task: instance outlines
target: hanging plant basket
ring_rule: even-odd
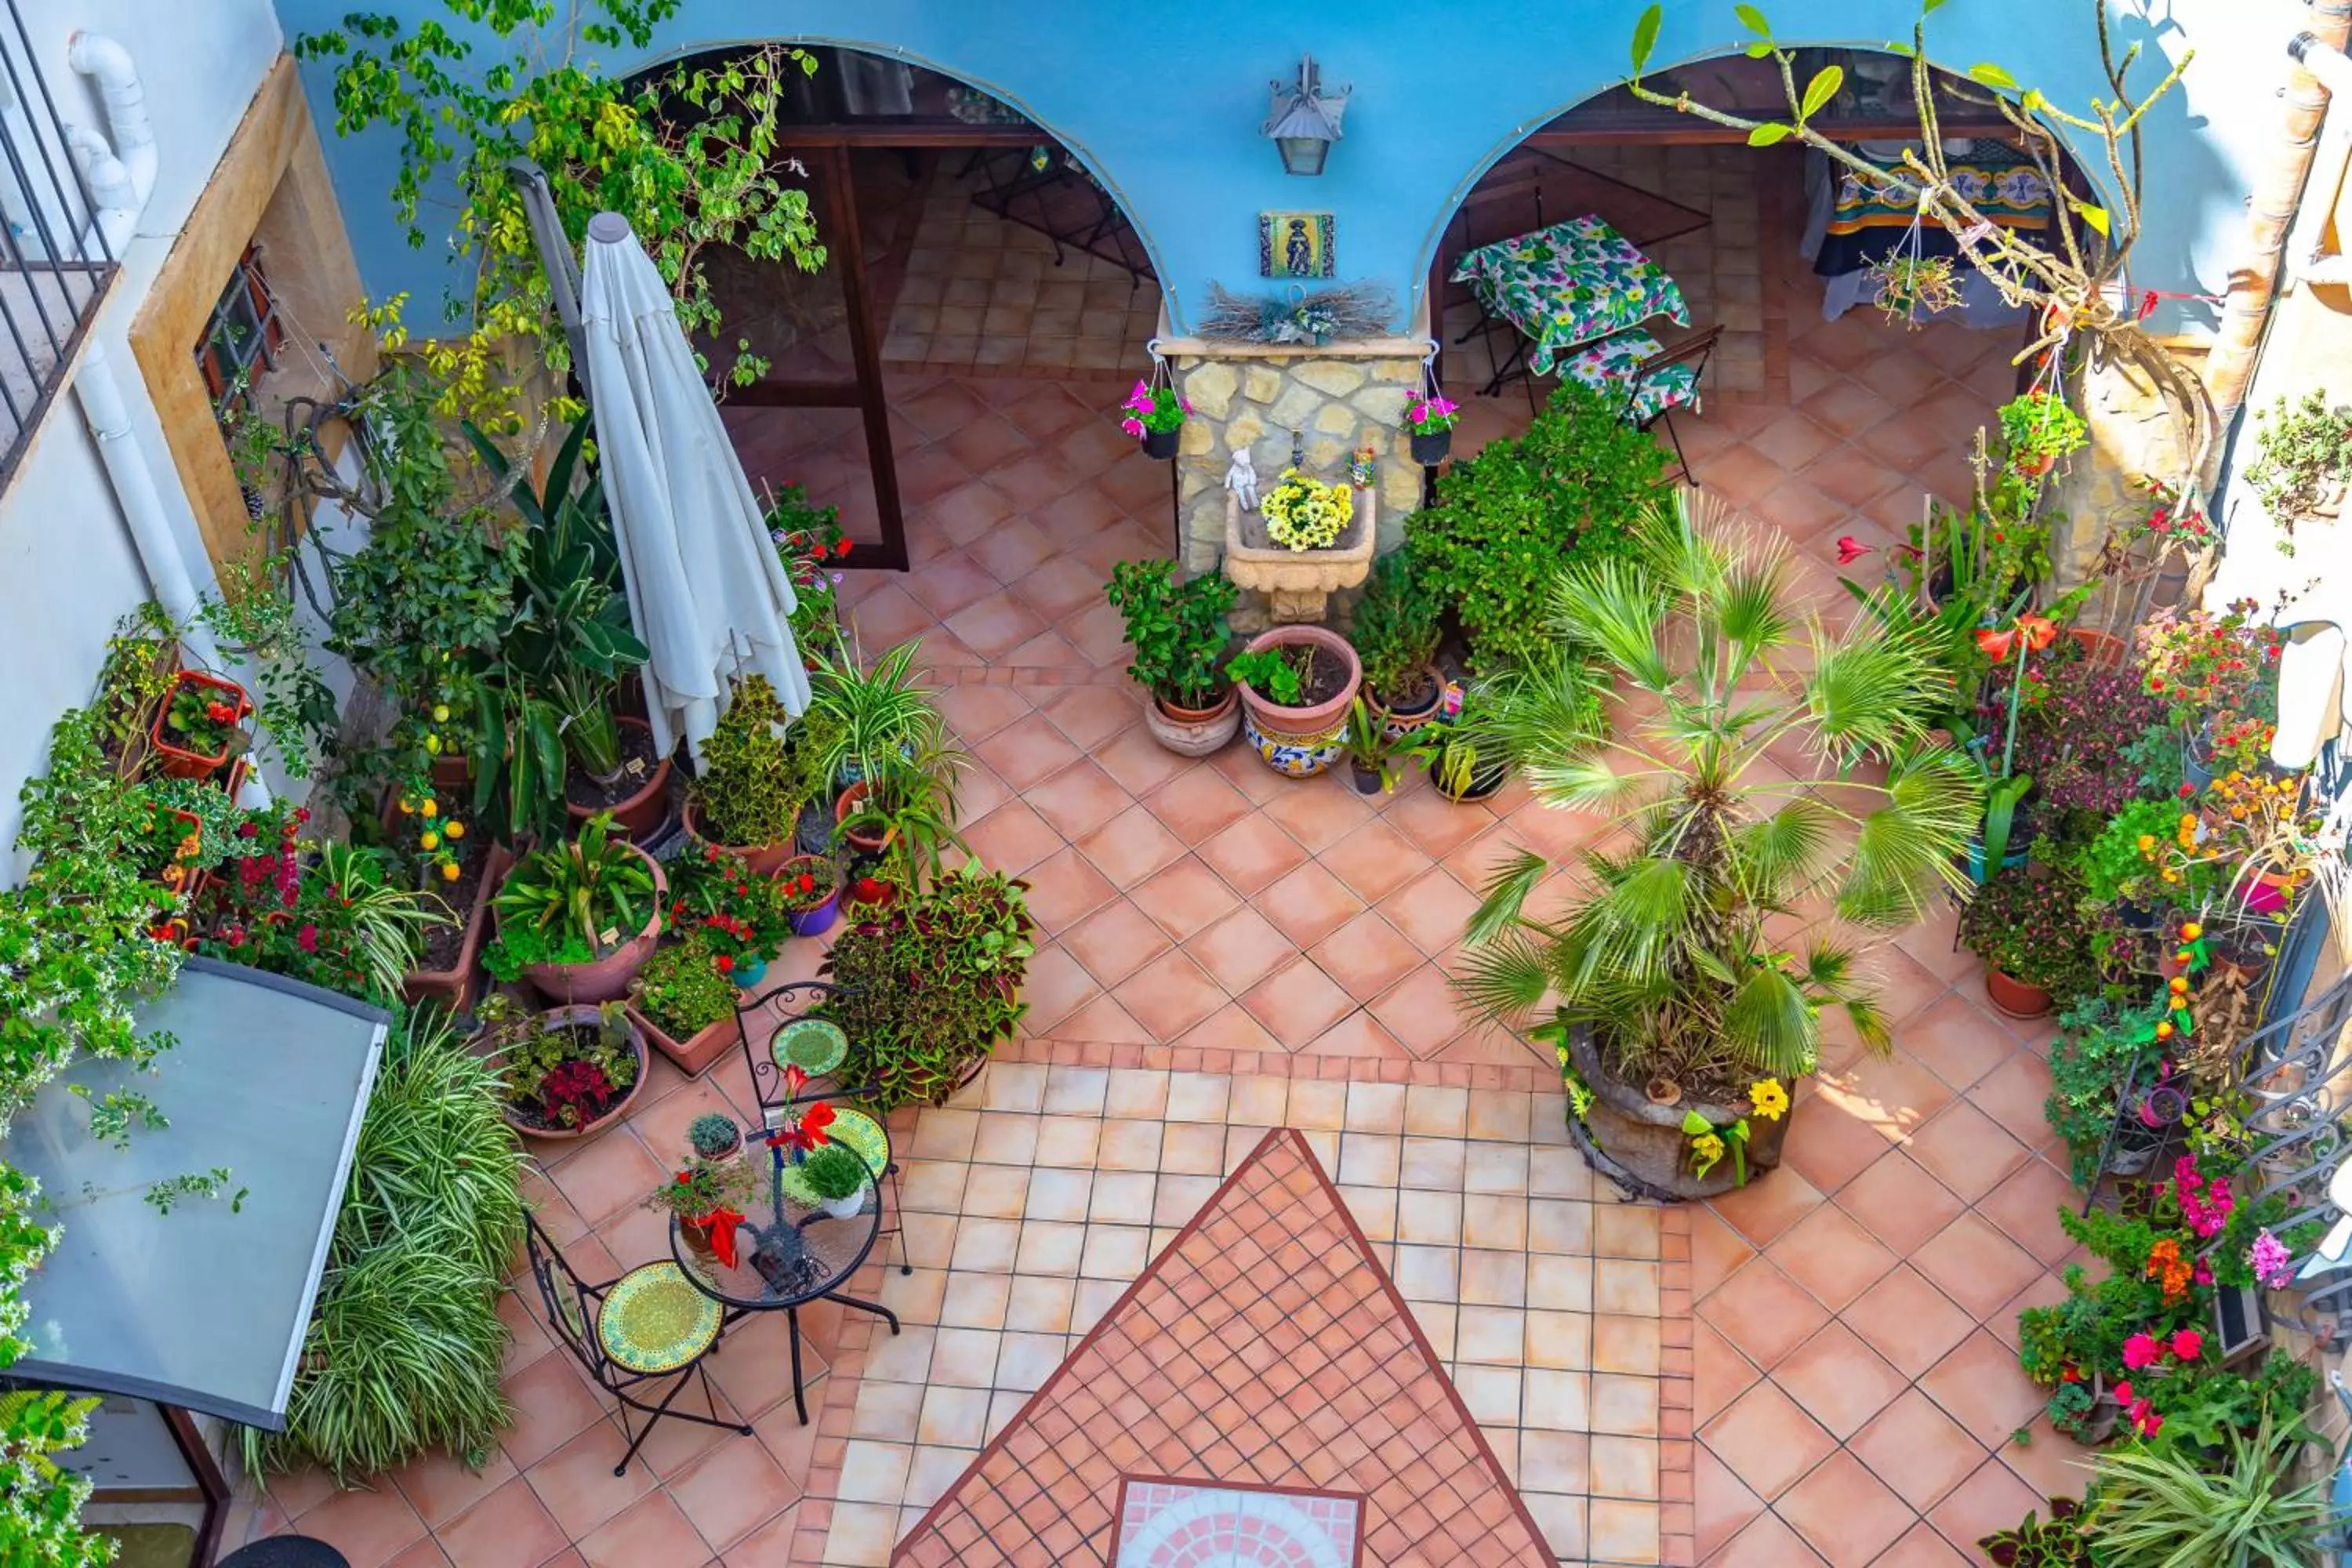
[[[1453,430],[1449,427],[1425,433],[1416,432],[1410,436],[1411,454],[1414,462],[1424,468],[1434,468],[1445,461],[1450,453]]]
[[[1181,426],[1165,429],[1149,429],[1139,443],[1144,456],[1154,460],[1171,460],[1177,455],[1181,438]]]

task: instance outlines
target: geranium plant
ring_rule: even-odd
[[[2081,448],[2087,443],[2087,428],[2082,417],[2069,407],[2063,397],[2045,392],[2027,392],[2001,406],[1998,413],[2004,462],[2011,470],[2032,479],[2047,472],[2058,459]]]
[[[708,951],[714,967],[723,973],[770,954],[792,933],[784,891],[777,878],[753,872],[743,859],[712,844],[681,856],[674,866],[668,923],[672,931],[694,933]]]
[[[1421,436],[1433,435],[1453,429],[1459,420],[1459,405],[1439,393],[1414,393],[1409,399],[1403,416],[1403,425],[1408,434]]]
[[[226,692],[215,686],[184,680],[173,693],[167,710],[166,726],[184,750],[206,759],[226,756],[242,738],[240,726],[247,708],[240,693]]]
[[[687,1041],[702,1030],[734,1016],[740,994],[714,963],[718,955],[700,933],[683,942],[665,945],[651,957],[632,983],[632,996],[638,1010],[674,1041]]]
[[[1139,379],[1126,400],[1119,405],[1121,432],[1139,440],[1150,433],[1168,433],[1179,429],[1192,407],[1170,385],[1154,386]]]
[[[1353,493],[1349,485],[1321,482],[1292,468],[1261,498],[1260,510],[1269,539],[1277,545],[1297,552],[1331,547],[1344,534],[1354,516]]]

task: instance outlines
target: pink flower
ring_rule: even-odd
[[[1120,426],[1122,432],[1132,438],[1140,439],[1146,435],[1146,428],[1139,419],[1130,416],[1121,421]]]
[[[2122,1353],[2125,1367],[2136,1371],[2150,1366],[2160,1359],[2163,1352],[2158,1342],[2152,1336],[2145,1332],[2131,1335],[2124,1343]]]
[[[315,923],[306,923],[296,933],[296,944],[304,953],[315,953],[319,947],[319,933]]]
[[[2119,1405],[2127,1406],[2133,1402],[2134,1394],[2132,1384],[2128,1381],[2116,1383],[2111,1391]]]
[[[2176,1332],[2170,1339],[2168,1347],[2172,1355],[2183,1361],[2194,1361],[2200,1355],[2203,1342],[2201,1334],[2195,1330],[2184,1329]]]
[[[2201,1285],[2211,1285],[2214,1280],[2214,1275],[2209,1263],[2200,1260],[2195,1267],[2192,1277],[2195,1283]]]
[[[1836,542],[1838,565],[1843,566],[1850,565],[1863,556],[1872,552],[1871,548],[1861,544],[1853,535],[1839,536]]]

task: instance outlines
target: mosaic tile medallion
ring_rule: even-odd
[[[1115,1568],[1356,1568],[1362,1499],[1348,1495],[1309,1492],[1293,1493],[1130,1477],[1123,1485],[1119,1532],[1112,1562]]]

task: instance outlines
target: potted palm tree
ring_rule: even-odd
[[[1557,919],[1528,913],[1527,900],[1555,868],[1523,849],[1490,879],[1456,976],[1471,1008],[1553,1043],[1576,1110],[1570,1130],[1595,1167],[1630,1189],[1663,1199],[1712,1195],[1777,1164],[1794,1083],[1816,1066],[1825,1009],[1843,1014],[1866,1046],[1887,1048],[1887,1023],[1848,945],[1822,937],[1790,952],[1773,936],[1783,910],[1817,910],[1859,931],[1893,931],[1918,918],[1937,886],[1962,879],[1952,859],[1982,817],[1982,780],[1962,753],[1926,739],[1927,717],[1949,705],[1948,675],[1929,648],[1866,617],[1838,632],[1811,623],[1789,605],[1786,547],[1730,526],[1709,501],[1681,493],[1635,521],[1636,557],[1575,563],[1556,580],[1551,626],[1564,658],[1586,658],[1609,702],[1597,709],[1556,681],[1503,691],[1488,721],[1546,804],[1609,816],[1616,834],[1583,854],[1575,894]],[[1793,755],[1820,760],[1820,777],[1790,781],[1783,771]]]

